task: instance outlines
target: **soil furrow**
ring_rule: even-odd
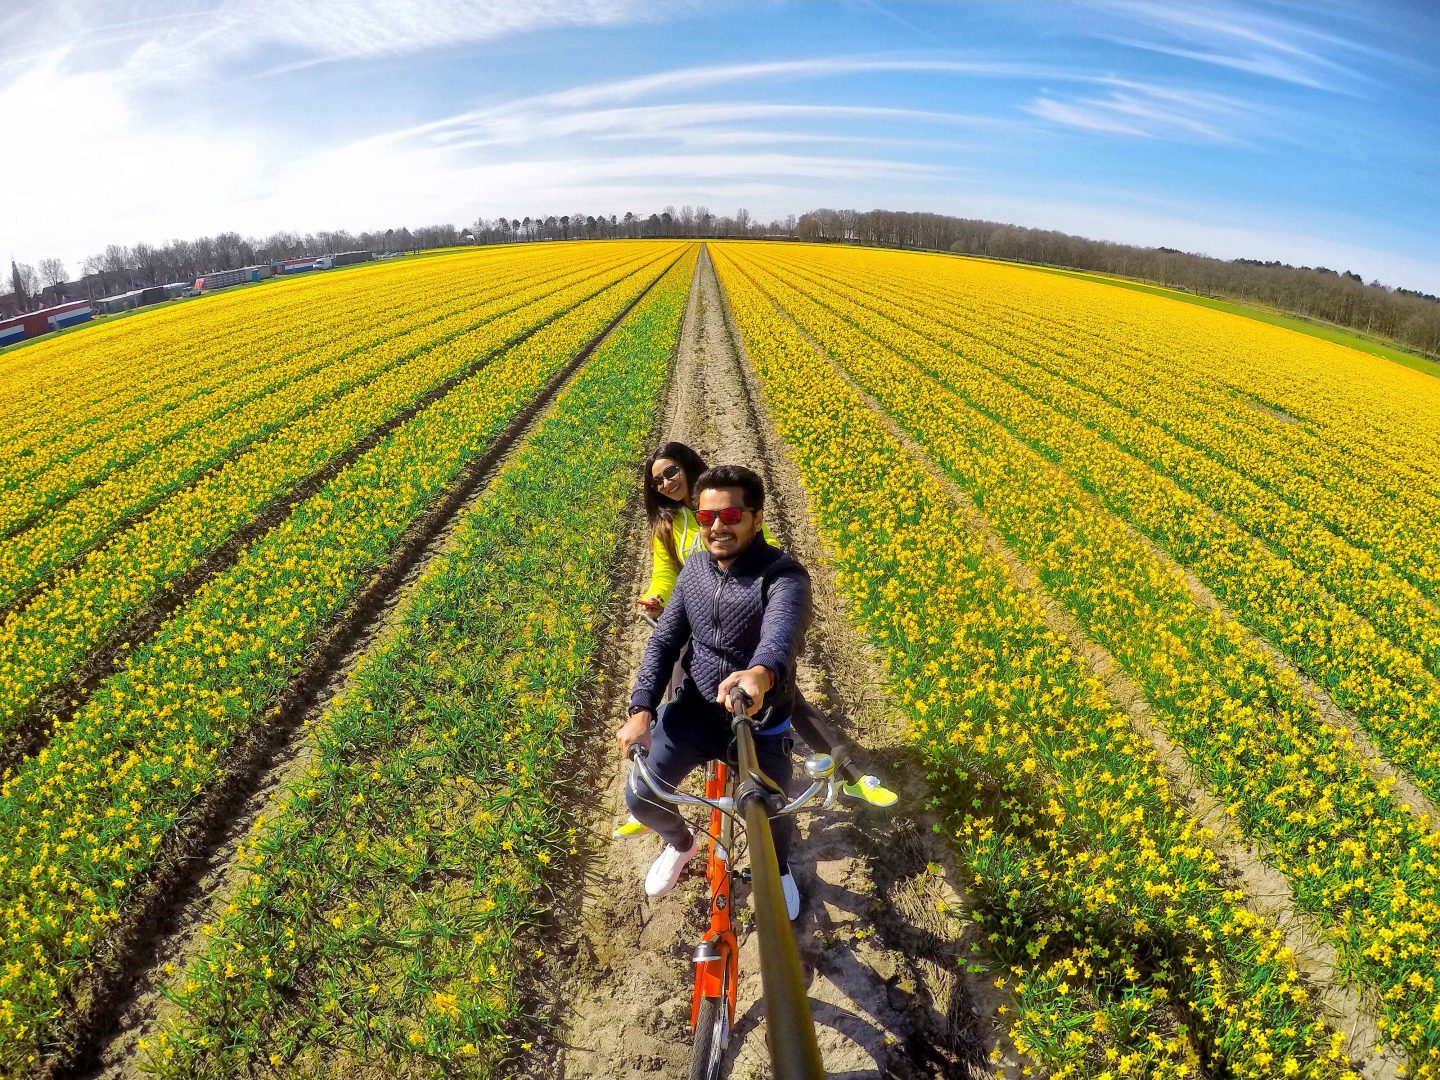
[[[863,744],[862,760],[902,792],[896,811],[872,811],[851,800],[803,819],[793,864],[805,903],[795,926],[827,1070],[837,1076],[923,1077],[988,1074],[978,1002],[989,989],[968,984],[957,962],[963,948],[954,923],[937,911],[936,901],[960,902],[944,877],[930,868],[944,857],[924,815],[923,771],[904,745],[899,724],[886,713],[878,666],[849,627],[824,562],[798,476],[768,416],[728,313],[707,251],[699,263],[656,438],[690,443],[710,464],[735,463],[753,467],[767,482],[766,532],[805,563],[814,581],[815,615],[800,672],[801,685],[843,733]],[[601,786],[605,793],[589,829],[590,847],[567,983],[556,996],[572,1001],[553,1045],[531,1065],[530,1075],[573,1078],[684,1074],[690,1055],[691,948],[704,925],[703,883],[693,870],[674,893],[655,902],[644,898],[640,879],[658,849],[655,837],[612,842],[609,828],[623,817],[623,771],[611,755]],[[607,751],[648,632],[632,611],[648,570],[648,532],[638,507],[630,522],[631,574],[617,600],[604,730]],[[749,929],[742,931],[740,1003],[728,1074],[736,1078],[769,1075],[756,943]],[[841,700],[848,720],[834,716]]]
[[[1165,735],[1143,693],[1109,651],[1088,637],[1080,623],[1044,589],[1044,585],[996,531],[970,497],[886,411],[875,398],[853,381],[806,331],[792,320],[797,330],[866,404],[933,480],[949,493],[968,530],[981,538],[987,552],[1003,564],[1016,584],[1039,600],[1049,627],[1060,635],[1104,685],[1109,696],[1151,744],[1181,807],[1213,833],[1215,850],[1255,910],[1267,916],[1281,929],[1297,963],[1322,1005],[1322,1013],[1332,1026],[1346,1033],[1350,1056],[1370,1080],[1396,1080],[1404,1060],[1378,1050],[1379,1030],[1374,1005],[1339,979],[1339,957],[1312,917],[1296,908],[1286,877],[1263,861],[1269,847],[1246,838],[1224,811],[1224,804],[1209,792],[1185,755]],[[1218,601],[1207,592],[1195,601],[1208,610],[1219,610]],[[1173,569],[1170,557],[1148,545]],[[1205,589],[1187,573],[1193,588]]]
[[[85,704],[94,688],[206,583],[230,569],[250,545],[289,516],[292,511],[392,433],[507,352],[572,310],[567,309],[509,339],[409,404],[336,457],[261,508],[248,524],[244,525],[194,567],[170,583],[165,590],[94,650],[75,676],[48,692],[0,748],[0,776],[43,748],[52,732],[72,719]],[[158,511],[157,506],[138,516],[130,526]],[[50,583],[47,579],[29,595],[40,592]],[[604,333],[586,348],[593,349]],[[635,273],[649,272],[644,266]]]
[[[124,919],[114,929],[59,1033],[60,1050],[45,1063],[40,1075],[51,1078],[135,1074],[131,1057],[134,1041],[162,998],[167,966],[193,951],[207,912],[235,887],[233,853],[257,819],[304,766],[308,742],[300,733],[322,713],[360,657],[383,630],[412,583],[444,545],[460,512],[481,494],[564,385],[674,264],[671,258],[640,294],[611,319],[542,389],[480,457],[468,463],[451,489],[410,525],[391,559],[360,590],[271,708],[268,720],[250,733],[227,762],[221,779],[201,796],[183,827],[168,837],[154,873],[137,891]]]

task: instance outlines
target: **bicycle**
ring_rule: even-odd
[[[824,1076],[800,959],[787,913],[769,818],[798,812],[824,792],[823,808],[833,806],[838,792],[833,758],[825,754],[810,754],[804,764],[811,783],[804,792],[772,813],[771,803],[785,798],[779,786],[758,768],[751,719],[744,713],[754,702],[743,690],[735,689],[727,702],[735,750],[736,769],[720,759],[708,763],[703,797],[669,790],[649,772],[643,747],[632,747],[632,785],[638,777],[656,798],[678,807],[701,806],[710,810],[709,850],[705,874],[710,897],[710,924],[694,951],[695,977],[691,1022],[695,1037],[690,1080],[718,1080],[733,1026],[738,986],[738,943],[733,920],[732,885],[736,877],[751,883],[760,950],[760,963],[770,1051],[776,1080],[813,1080]],[[736,824],[742,824],[750,844],[750,869],[737,873],[732,863]]]

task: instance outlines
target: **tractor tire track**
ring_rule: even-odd
[[[711,464],[736,463],[756,469],[767,484],[766,524],[771,538],[805,562],[814,583],[815,615],[799,677],[808,697],[823,707],[843,700],[850,718],[836,725],[864,747],[860,756],[902,793],[896,812],[869,810],[850,800],[803,820],[792,863],[805,901],[795,927],[827,1071],[832,1075],[897,1077],[988,1076],[980,988],[966,982],[957,961],[964,948],[952,922],[937,913],[936,899],[960,903],[944,877],[928,870],[943,854],[922,811],[927,799],[915,758],[905,747],[898,722],[885,712],[878,666],[849,627],[807,513],[804,489],[767,414],[706,250],[698,264],[676,359],[655,438],[687,441]],[[669,897],[645,899],[640,883],[657,840],[611,841],[609,828],[624,817],[623,778],[610,738],[623,717],[623,703],[649,631],[631,612],[648,568],[648,531],[638,505],[631,512],[628,586],[616,599],[606,680],[609,723],[595,734],[610,754],[600,807],[591,812],[584,890],[572,940],[563,944],[570,970],[558,974],[556,999],[570,1001],[551,1040],[526,1064],[527,1077],[632,1077],[685,1074],[690,1057],[691,949],[707,918],[703,882],[693,871]],[[730,1053],[729,1075],[738,1079],[769,1075],[755,934],[742,928],[740,1002]]]

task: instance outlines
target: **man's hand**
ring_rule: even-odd
[[[632,746],[638,745],[648,751],[651,744],[651,734],[650,727],[654,714],[648,710],[642,710],[631,715],[627,721],[619,730],[616,737],[622,757],[628,760]]]
[[[732,690],[736,688],[744,690],[752,700],[752,706],[745,710],[746,716],[754,716],[762,706],[764,696],[773,685],[773,675],[764,665],[751,668],[735,672],[725,678],[718,687],[716,701],[728,709],[728,699]]]
[[[663,611],[664,603],[659,594],[654,594],[650,596],[642,598],[636,600],[636,604],[649,615],[653,618],[658,619]]]

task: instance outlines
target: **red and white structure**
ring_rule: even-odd
[[[88,320],[93,316],[94,312],[88,299],[65,303],[0,321],[0,347],[37,337],[50,332]]]

